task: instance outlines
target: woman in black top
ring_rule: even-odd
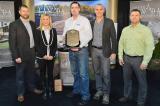
[[[40,75],[42,80],[43,94],[43,98],[46,99],[47,99],[48,95],[50,97],[52,97],[53,83],[53,71],[55,56],[57,48],[57,34],[56,29],[52,27],[52,21],[51,17],[47,14],[42,14],[40,20],[40,27],[38,28],[37,45],[37,55],[40,71]]]

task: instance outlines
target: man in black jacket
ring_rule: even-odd
[[[34,70],[35,52],[35,40],[34,40],[36,36],[35,37],[36,27],[34,23],[35,22],[29,21],[29,10],[27,6],[26,5],[22,5],[19,10],[20,18],[9,25],[9,42],[10,48],[12,55],[13,61],[15,62],[16,70],[16,80],[18,101],[23,103],[24,99],[25,85],[25,82],[27,82],[27,86],[29,89],[30,90],[36,93],[41,93],[41,91],[37,90],[35,86],[34,74]]]
[[[109,104],[110,85],[110,61],[111,61],[115,60],[116,56],[117,49],[117,45],[116,34],[113,21],[111,19],[105,18],[104,13],[105,13],[105,9],[103,5],[101,4],[97,4],[95,7],[96,20],[94,20],[91,24],[93,32],[92,49],[91,47],[92,52],[91,52],[93,63],[93,68],[95,72],[96,85],[96,89],[97,91],[94,97],[95,100],[99,100],[102,95],[103,97],[102,104]]]

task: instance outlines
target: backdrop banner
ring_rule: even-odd
[[[15,19],[14,6],[14,2],[12,1],[0,1],[0,68],[5,67],[12,66],[13,64],[11,56],[11,53],[9,49],[8,37],[9,35],[8,31],[10,22],[14,21]]]
[[[142,15],[142,23],[149,27],[152,31],[155,43],[155,44],[158,43],[158,39],[160,38],[160,4],[159,6],[160,2],[160,1],[145,1],[133,2],[134,1],[130,2],[130,8],[131,10],[136,8],[140,10]]]

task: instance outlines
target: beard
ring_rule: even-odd
[[[22,16],[22,15],[20,16],[24,19],[29,19],[29,14],[28,16],[26,15]]]

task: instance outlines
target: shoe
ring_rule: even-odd
[[[52,92],[49,92],[48,96],[50,97],[48,98],[52,98],[53,96]]]
[[[122,103],[125,103],[129,101],[129,98],[127,97],[123,97],[118,100],[118,101]]]
[[[90,102],[87,100],[81,100],[78,104],[78,106],[84,106],[88,104]]]
[[[18,96],[17,100],[19,101],[17,102],[23,102],[24,100],[24,96]]]
[[[137,106],[146,106],[143,104],[137,104]]]
[[[34,93],[39,95],[42,94],[42,90],[36,89],[33,90]]]
[[[45,92],[42,94],[42,98],[45,100],[47,100],[47,92]]]
[[[47,88],[43,88],[43,92],[42,97],[44,100],[47,100],[47,95],[48,97],[47,92]]]
[[[79,96],[79,94],[76,94],[72,92],[68,94],[67,95],[68,98],[73,98]]]
[[[52,88],[49,88],[49,90],[48,94],[49,98],[52,98],[53,97]]]
[[[93,98],[95,100],[99,100],[100,98],[103,94],[103,92],[101,91],[97,91]]]
[[[109,96],[108,95],[104,95],[102,100],[102,104],[109,104]]]

